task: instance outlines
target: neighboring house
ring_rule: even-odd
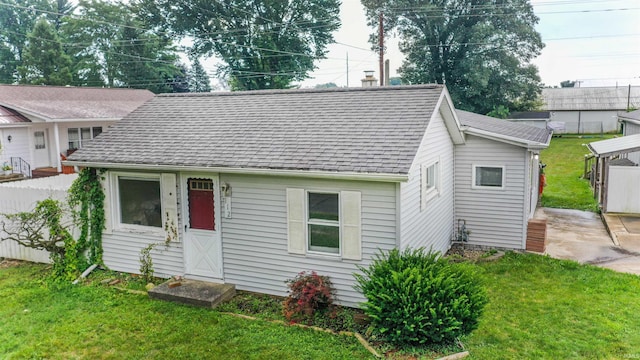
[[[509,114],[506,120],[514,123],[532,126],[537,127],[543,129],[547,129],[550,118],[550,113],[547,111],[531,111],[527,112],[516,112]]]
[[[59,173],[61,154],[66,156],[69,152],[81,147],[94,137],[103,132],[110,126],[153,97],[153,93],[146,90],[46,86],[0,85],[0,144],[2,148],[0,155],[0,163],[7,162],[12,158],[20,158],[29,165],[31,169],[54,167]]]
[[[618,115],[623,114],[629,109],[640,107],[640,86],[622,86],[620,87],[595,87],[573,88],[543,88],[542,95],[544,104],[542,109],[551,113],[550,122],[563,124],[567,133],[593,134],[604,132],[619,132]]]
[[[465,145],[455,147],[455,219],[464,220],[469,231],[468,240],[470,244],[507,248],[525,249],[527,240],[527,223],[533,218],[539,197],[539,152],[548,147],[552,133],[546,129],[511,122],[460,110],[456,111],[466,137]]]
[[[640,134],[640,110],[633,111],[621,114],[618,117],[619,122],[622,124],[623,131],[623,135],[625,136],[637,134]],[[636,164],[640,164],[640,152],[635,152],[627,154],[627,158],[632,161]]]
[[[104,177],[106,228],[103,235],[104,263],[114,270],[138,273],[140,250],[151,243],[162,243],[167,237],[166,229],[175,229],[178,240],[166,249],[159,245],[153,253],[156,275],[168,277],[179,273],[195,279],[236,284],[238,289],[281,295],[286,293],[285,281],[301,271],[312,270],[331,277],[341,304],[355,306],[364,299],[353,287],[357,266],[367,266],[379,251],[422,247],[441,252],[447,251],[455,239],[459,216],[467,216],[473,243],[523,248],[523,237],[534,196],[527,185],[534,175],[536,148],[544,148],[544,139],[532,138],[530,133],[539,130],[508,123],[480,124],[470,117],[462,127],[444,85],[424,85],[349,89],[264,91],[202,94],[170,94],[157,96],[113,126],[111,130],[70,156],[66,164],[107,169]],[[495,228],[477,216],[473,213],[492,213]],[[475,205],[465,209],[465,196]],[[500,235],[509,230],[513,239]]]

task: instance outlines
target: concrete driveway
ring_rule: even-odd
[[[536,218],[547,218],[547,244],[545,253],[554,258],[575,260],[581,263],[591,264],[621,272],[631,273],[640,275],[640,236],[636,237],[637,241],[626,240],[620,241],[620,245],[616,245],[608,233],[599,215],[591,212],[566,209],[541,208],[536,211]],[[634,238],[632,233],[629,238]]]

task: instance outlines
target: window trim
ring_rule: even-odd
[[[164,235],[165,219],[165,205],[162,200],[162,193],[163,185],[160,173],[117,172],[110,172],[111,191],[112,195],[111,198],[114,205],[111,210],[112,219],[112,227],[114,231],[120,231],[134,233],[141,233],[155,235]],[[162,222],[160,227],[122,223],[121,218],[121,210],[119,180],[120,178],[124,178],[136,180],[157,180],[160,187],[160,198]]]
[[[68,149],[80,149],[84,146],[82,136],[82,129],[89,129],[89,133],[90,137],[89,139],[84,139],[85,142],[89,141],[95,138],[98,135],[94,135],[94,129],[98,128],[102,129],[101,130],[100,134],[105,131],[103,126],[85,126],[81,127],[71,127],[67,128],[67,141]],[[74,148],[70,147],[71,141],[69,134],[69,130],[75,130],[78,137],[78,139],[73,141],[78,143],[78,147]]]
[[[506,165],[496,165],[476,164],[472,164],[472,178],[471,185],[472,189],[495,190],[504,190],[506,187]],[[502,169],[501,186],[476,185],[476,176],[477,168],[498,168]]]
[[[424,163],[421,168],[420,178],[421,196],[421,210],[424,210],[426,208],[426,204],[431,200],[439,196],[441,187],[441,170],[440,159],[437,159],[436,161]],[[435,172],[434,177],[434,186],[429,189],[427,185],[429,168],[432,168],[433,167]]]
[[[314,190],[305,189],[305,243],[306,253],[312,255],[334,257],[342,257],[343,246],[342,242],[343,238],[342,229],[342,216],[340,191]],[[309,193],[318,194],[326,194],[337,195],[338,213],[338,221],[331,220],[315,219],[310,219],[309,214]],[[309,225],[333,226],[338,228],[338,252],[336,253],[329,252],[318,250],[313,250],[311,249]]]

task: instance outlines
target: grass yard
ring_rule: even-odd
[[[541,206],[556,208],[562,208],[597,211],[597,204],[593,196],[588,180],[582,179],[584,171],[584,155],[591,153],[583,144],[614,137],[606,134],[604,138],[596,137],[583,138],[573,137],[554,137],[551,141],[550,146],[541,152],[541,161],[547,165],[545,171],[547,179],[547,184],[541,200]]]
[[[46,271],[43,265],[26,264],[16,267],[0,269],[0,359],[7,359],[363,359],[372,357],[354,337],[340,336],[300,328],[238,318],[210,310],[151,300],[144,296],[123,293],[100,285],[78,286],[54,290],[40,280]]]
[[[40,280],[45,270],[43,265],[24,264],[18,267],[0,269],[0,358],[7,359],[267,359],[361,359],[372,357],[353,337],[340,336],[261,321],[245,320],[210,310],[151,300],[144,296],[123,293],[99,284],[53,289]],[[478,329],[461,340],[473,359],[611,359],[640,358],[640,277],[531,254],[508,253],[496,262],[480,263],[490,299]],[[281,318],[279,307],[256,297],[255,304],[248,306],[263,311],[263,318]],[[402,359],[415,358],[400,350],[392,357]],[[427,350],[414,353],[419,359],[421,354],[434,354]],[[230,305],[226,311],[243,311]]]
[[[637,297],[640,292],[640,277],[567,261],[557,260],[537,255],[508,253],[501,261],[480,264],[484,269],[490,301],[481,319],[479,328],[463,341],[474,359],[613,359],[640,358],[640,302]]]

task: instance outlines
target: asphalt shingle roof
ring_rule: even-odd
[[[619,115],[619,118],[623,119],[627,119],[636,121],[640,121],[640,110],[636,110],[634,111],[633,111]]]
[[[219,167],[395,174],[407,174],[433,112],[445,88],[439,85],[418,86],[319,90],[287,90],[197,94],[171,94],[161,95],[146,103],[89,144],[70,156],[69,161],[176,166]]]
[[[461,125],[501,135],[519,139],[528,142],[532,142],[544,144],[548,143],[550,135],[549,130],[527,125],[515,123],[491,117],[460,110],[456,110],[457,115]]]
[[[47,120],[69,120],[120,119],[147,101],[154,97],[153,93],[147,90],[110,88],[73,87],[49,86],[4,85],[0,85],[0,105],[22,112],[33,114]]]

